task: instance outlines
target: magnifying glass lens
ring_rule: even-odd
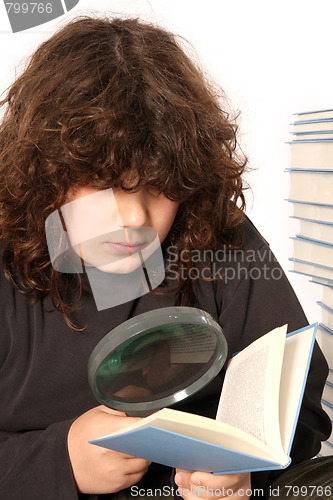
[[[196,392],[206,385],[222,369],[227,353],[227,345],[221,328],[208,313],[194,308],[184,307],[171,307],[148,312],[125,322],[107,335],[96,347],[89,360],[89,379],[94,393],[98,400],[104,404],[132,415],[143,415],[174,403]]]

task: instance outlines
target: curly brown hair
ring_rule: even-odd
[[[70,22],[41,45],[32,56],[26,68],[11,86],[0,103],[4,111],[0,129],[0,239],[3,249],[3,264],[6,277],[23,292],[35,298],[41,294],[50,293],[54,306],[65,314],[76,308],[62,302],[59,284],[62,276],[52,268],[46,242],[45,221],[48,215],[62,206],[70,188],[90,185],[102,189],[122,184],[121,179],[134,166],[138,173],[138,182],[129,189],[136,190],[149,183],[170,199],[179,201],[181,205],[168,239],[179,251],[219,247],[223,244],[237,247],[238,226],[244,217],[245,198],[242,177],[247,161],[243,154],[238,154],[237,127],[227,111],[227,104],[223,92],[207,81],[203,72],[188,56],[176,36],[163,29],[137,19],[108,19],[84,17]],[[178,290],[186,290],[186,279],[179,278]]]

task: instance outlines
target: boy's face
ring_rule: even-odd
[[[170,200],[150,187],[146,186],[136,192],[127,192],[120,188],[106,189],[101,191],[92,187],[86,187],[68,192],[67,202],[61,209],[69,240],[71,245],[87,266],[93,266],[105,272],[126,273],[133,271],[159,247],[166,237],[175,219],[179,203]]]

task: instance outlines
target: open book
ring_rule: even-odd
[[[197,470],[218,473],[225,473],[278,469],[287,467],[290,462],[289,456],[305,386],[315,338],[317,323],[286,335],[287,326],[277,328],[257,340],[232,358],[228,365],[219,404],[216,420],[167,408],[161,410],[145,418],[126,428],[91,442],[96,445],[146,459],[166,465],[192,471]]]

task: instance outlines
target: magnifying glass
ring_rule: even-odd
[[[124,412],[130,416],[146,416],[164,407],[169,406],[190,396],[202,389],[218,374],[225,362],[227,355],[227,343],[220,325],[205,311],[190,307],[175,306],[149,311],[128,320],[121,324],[106,335],[97,345],[91,354],[88,364],[88,376],[90,385],[97,400],[108,407]]]

